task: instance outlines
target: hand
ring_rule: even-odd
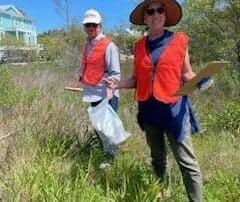
[[[115,89],[119,88],[119,81],[117,79],[110,77],[106,78],[101,79],[106,83],[106,84],[109,89]]]
[[[81,85],[81,81],[80,83],[81,79],[82,78],[76,77],[71,86],[73,88],[79,88]]]
[[[192,71],[188,71],[190,72],[185,72],[183,75],[183,81],[186,82],[192,79],[196,76],[196,73]]]
[[[212,78],[213,77],[207,76],[209,77],[205,77],[198,82],[197,85],[198,89],[202,91],[208,89],[211,85],[212,87],[213,82],[214,82]]]

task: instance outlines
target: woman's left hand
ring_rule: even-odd
[[[117,79],[110,77],[106,78],[101,79],[106,83],[108,88],[113,89],[117,89],[119,86],[119,81]]]

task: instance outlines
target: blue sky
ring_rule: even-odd
[[[135,7],[137,0],[70,0],[70,14],[72,19],[76,19],[80,23],[85,11],[90,8],[93,8],[97,10],[102,14],[104,22],[104,29],[112,29],[121,26],[129,26],[129,15],[133,8]],[[0,0],[1,5],[9,4],[14,5],[24,10],[28,15],[34,19],[37,29],[37,33],[41,33],[50,29],[60,28],[64,26],[65,22],[63,15],[59,11],[56,7],[54,0]],[[183,2],[183,0],[178,0],[179,3]]]

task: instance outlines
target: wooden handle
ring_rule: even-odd
[[[83,91],[83,89],[81,88],[77,88],[69,87],[65,86],[64,88],[65,90],[78,91]]]

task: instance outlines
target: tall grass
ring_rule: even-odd
[[[149,150],[146,144],[144,135],[136,123],[136,104],[133,99],[133,90],[121,90],[119,114],[126,128],[132,135],[128,141],[119,147],[118,154],[111,167],[104,171],[99,169],[99,164],[107,158],[98,145],[89,146],[88,141],[93,132],[86,110],[88,106],[81,101],[81,93],[76,93],[64,91],[63,87],[70,84],[73,78],[74,70],[58,68],[55,64],[47,63],[18,67],[9,66],[0,68],[9,77],[0,76],[2,82],[5,77],[4,85],[8,87],[8,93],[1,91],[0,106],[2,116],[0,125],[2,131],[10,131],[11,135],[7,142],[8,147],[6,161],[0,168],[0,188],[3,201],[119,201],[157,201],[156,195],[162,188],[153,172],[152,167],[145,163],[149,155]],[[203,172],[204,182],[204,195],[205,201],[240,201],[240,158],[239,154],[240,148],[239,142],[240,138],[239,127],[239,110],[238,87],[231,84],[234,93],[224,92],[220,89],[228,89],[228,86],[222,88],[218,87],[224,83],[224,76],[218,79],[214,88],[201,94],[197,92],[192,95],[194,105],[198,112],[199,118],[202,123],[202,130],[199,135],[193,137],[195,152],[198,157]],[[161,201],[187,201],[179,170],[171,153],[170,158],[172,181],[172,196],[168,199],[164,199]],[[124,77],[131,73],[131,60],[122,65],[124,70]],[[224,97],[223,93],[230,95]]]

